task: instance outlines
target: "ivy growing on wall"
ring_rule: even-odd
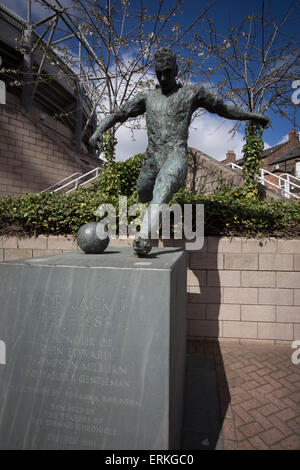
[[[117,143],[117,139],[115,138],[114,134],[110,129],[103,134],[103,142],[102,149],[103,155],[107,163],[111,163],[115,161],[115,150]]]
[[[260,170],[262,153],[264,149],[264,143],[262,138],[263,128],[259,125],[256,124],[249,120],[246,126],[245,135],[246,141],[243,147],[243,152],[244,156],[243,163],[243,171],[244,183],[243,188],[244,194],[246,198],[254,199],[258,199],[258,190],[257,185],[258,183],[257,176]]]

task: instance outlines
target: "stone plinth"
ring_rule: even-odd
[[[103,255],[90,255],[77,252],[36,259],[12,261],[0,264],[1,277],[0,296],[1,305],[0,338],[6,344],[6,364],[0,365],[0,449],[164,449],[180,447],[185,360],[186,322],[186,255],[181,249],[156,248],[149,257],[141,259],[134,256],[131,248],[109,248]]]

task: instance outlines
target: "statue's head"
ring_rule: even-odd
[[[155,54],[155,69],[158,80],[160,85],[163,92],[167,92],[173,89],[176,85],[176,78],[178,71],[178,67],[175,54],[171,49],[166,47],[162,47],[157,50]]]

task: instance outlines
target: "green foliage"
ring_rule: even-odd
[[[58,234],[75,234],[81,225],[96,220],[95,212],[99,205],[107,203],[113,204],[118,213],[118,195],[124,195],[128,197],[128,204],[134,204],[138,202],[138,197],[135,189],[137,180],[141,167],[143,155],[139,154],[124,162],[109,161],[105,163],[98,182],[91,189],[80,188],[69,194],[48,193],[36,194],[29,194],[13,199],[9,196],[0,198],[0,235],[21,235]]]
[[[286,202],[282,200],[260,200],[256,198],[249,198],[247,194],[245,196],[244,188],[236,188],[234,189],[229,186],[224,186],[213,194],[206,196],[199,194],[195,194],[183,188],[174,196],[170,204],[174,203],[185,204],[204,204],[205,222],[205,235],[224,236],[265,237],[283,237],[292,238],[300,236],[300,202]]]
[[[105,162],[100,176],[98,182],[98,187],[100,192],[104,193],[108,196],[114,196],[123,195],[128,197],[132,195],[135,190],[137,179],[141,169],[143,154],[138,154],[125,161],[121,162],[111,161]]]
[[[262,153],[264,149],[264,145],[262,137],[263,130],[261,126],[256,124],[252,121],[248,121],[245,132],[246,142],[243,148],[244,159],[243,162],[243,169],[244,185],[243,189],[245,196],[250,199],[257,199],[258,197],[257,180],[256,176],[259,172],[260,167],[261,163],[261,159]]]
[[[97,194],[83,189],[79,189],[75,192],[70,194],[44,193],[40,195],[27,194],[23,197],[13,199],[9,198],[1,199],[0,207],[2,232],[6,233],[10,226],[14,228],[18,227],[22,227],[24,234],[32,235],[47,234],[64,234],[76,232],[82,224],[95,220],[94,211],[99,206]]]
[[[113,131],[109,130],[103,134],[103,141],[102,150],[104,154],[104,157],[107,162],[111,162],[115,161],[115,149],[117,144],[117,140],[114,135]]]
[[[39,195],[30,194],[14,199],[8,196],[0,198],[0,235],[11,235],[30,236],[42,234],[64,235],[75,234],[82,225],[88,222],[100,220],[94,214],[100,204],[112,204],[115,208],[118,216],[119,210],[119,195],[128,196],[128,206],[138,202],[138,196],[135,188],[142,161],[142,155],[137,155],[124,162],[114,162],[105,165],[99,182],[89,189],[79,188],[71,194],[44,193]],[[280,200],[260,200],[256,198],[252,198],[241,188],[232,188],[223,184],[214,194],[207,196],[195,194],[184,187],[175,194],[170,204],[204,204],[205,216],[205,235],[226,236],[266,237],[270,236],[295,238],[300,236],[300,204],[296,202],[287,202]]]

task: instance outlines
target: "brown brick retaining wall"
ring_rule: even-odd
[[[300,240],[280,240],[272,239],[261,241],[257,239],[206,237],[202,251],[188,252],[189,264],[187,272],[188,306],[187,317],[189,338],[211,340],[218,339],[242,342],[267,342],[271,344],[290,343],[294,340],[300,340]],[[0,239],[0,260],[36,257],[76,250],[77,246],[72,237],[41,236],[37,238],[23,239],[12,238]],[[131,240],[112,240],[110,246],[131,245]],[[181,240],[163,245],[182,245]]]
[[[13,96],[8,94],[8,104],[0,106],[0,196],[10,195],[14,197],[23,195],[28,192],[36,193],[75,173],[84,173],[100,165],[100,161],[92,158],[88,155],[84,155],[85,164],[80,159],[77,154],[64,145],[64,138],[43,127],[38,121],[38,116],[42,111],[35,107],[30,116],[26,114]],[[71,138],[71,131],[47,115],[47,123],[67,137]]]

